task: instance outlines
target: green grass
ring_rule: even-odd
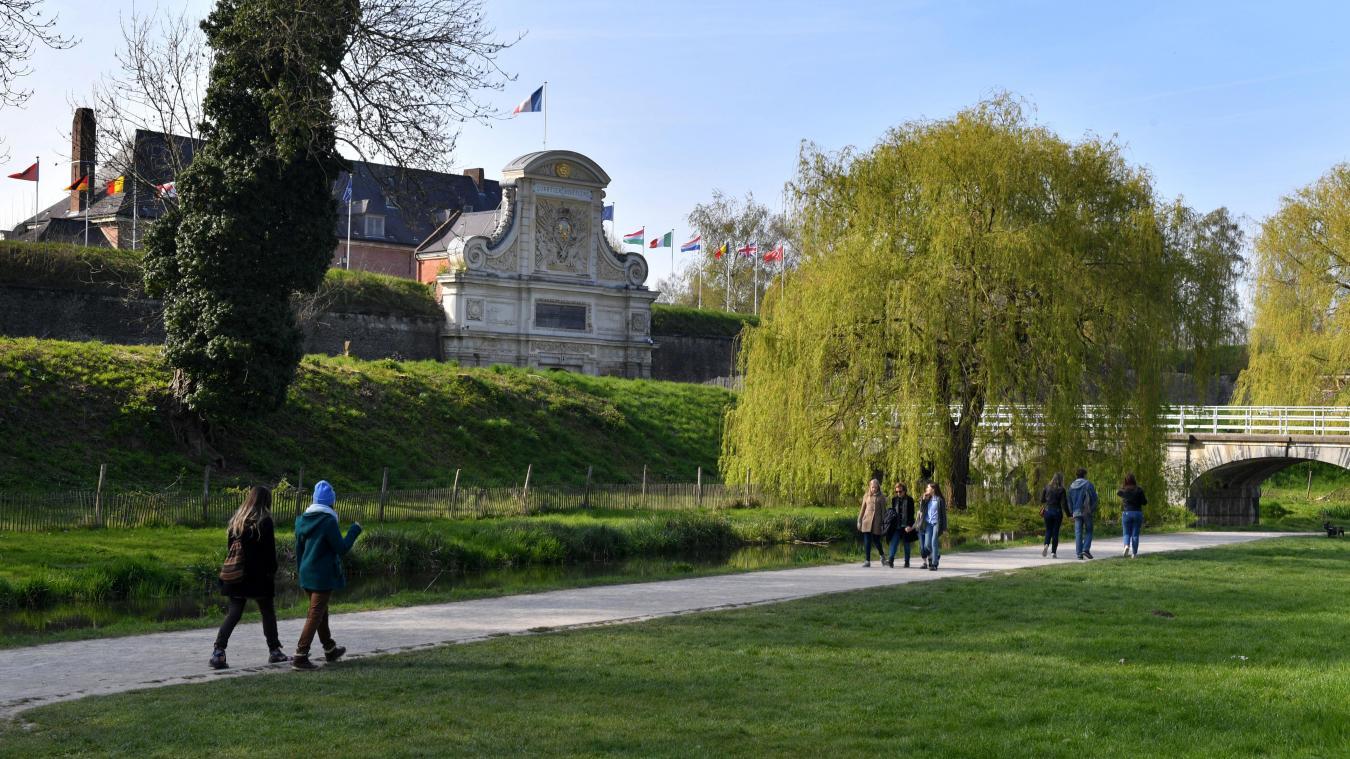
[[[593,465],[595,482],[635,482],[646,464],[653,480],[692,481],[697,467],[716,472],[723,415],[734,398],[727,390],[688,384],[607,378],[503,368],[467,369],[436,362],[367,361],[311,356],[304,359],[284,407],[269,416],[217,432],[215,444],[228,465],[216,480],[275,482],[304,468],[307,482],[326,477],[339,488],[379,489],[382,468],[388,466],[393,489],[431,480],[448,485],[456,468],[463,468],[465,483],[510,483],[522,480],[527,465],[533,464],[536,483],[580,483]],[[165,486],[178,480],[198,484],[202,463],[187,455],[176,439],[165,407],[170,374],[156,348],[0,337],[0,490],[50,491],[65,488],[92,489],[100,463],[108,463],[111,483]]]
[[[134,295],[141,291],[141,252],[53,243],[36,243],[0,240],[0,283],[9,284]]]
[[[326,311],[387,314],[442,319],[444,315],[440,305],[434,298],[431,286],[409,279],[366,272],[336,269],[330,269],[313,300]]]
[[[1350,628],[1350,543],[1313,539],[1286,539],[1244,546],[1048,568],[970,580],[954,579],[621,626],[510,638],[352,662],[312,674],[285,673],[94,698],[32,710],[0,733],[4,753],[26,757],[78,753],[161,755],[299,755],[319,742],[346,755],[439,755],[850,756],[920,753],[930,756],[1203,756],[1341,756],[1350,738],[1350,674],[1337,653]]]
[[[755,326],[759,324],[759,317],[754,315],[665,304],[653,304],[652,309],[652,335],[715,336],[736,337],[746,325]]]

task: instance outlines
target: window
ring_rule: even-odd
[[[587,308],[583,305],[577,305],[543,302],[537,302],[535,308],[535,325],[540,328],[561,329],[583,331],[587,330]]]
[[[364,218],[365,232],[366,238],[382,238],[385,236],[384,217],[377,215],[369,215]]]

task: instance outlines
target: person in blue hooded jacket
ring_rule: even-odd
[[[335,663],[347,650],[336,644],[329,631],[328,606],[332,591],[343,589],[346,584],[341,559],[353,546],[362,529],[359,523],[353,522],[344,538],[340,530],[338,516],[334,508],[336,494],[328,481],[319,481],[314,487],[313,502],[295,523],[296,557],[301,588],[307,593],[309,600],[308,614],[298,641],[292,667],[298,670],[318,669],[309,657],[311,645],[316,632],[323,647],[325,660]]]
[[[1087,478],[1087,469],[1079,468],[1076,473],[1076,478],[1071,484],[1068,490],[1068,502],[1075,528],[1075,546],[1078,560],[1093,559],[1090,549],[1092,544],[1094,516],[1098,506],[1098,495],[1094,485]]]

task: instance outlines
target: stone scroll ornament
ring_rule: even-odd
[[[485,269],[502,272],[509,272],[517,270],[517,258],[514,252],[513,243],[515,239],[516,227],[514,223],[517,209],[515,187],[505,187],[503,193],[497,225],[489,237],[473,237],[465,244],[464,253],[465,265],[470,269]]]

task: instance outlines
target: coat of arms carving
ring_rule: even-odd
[[[537,201],[538,239],[536,245],[536,267],[551,270],[581,274],[587,271],[588,265],[584,255],[589,234],[589,218],[584,208],[561,202],[541,199]]]

